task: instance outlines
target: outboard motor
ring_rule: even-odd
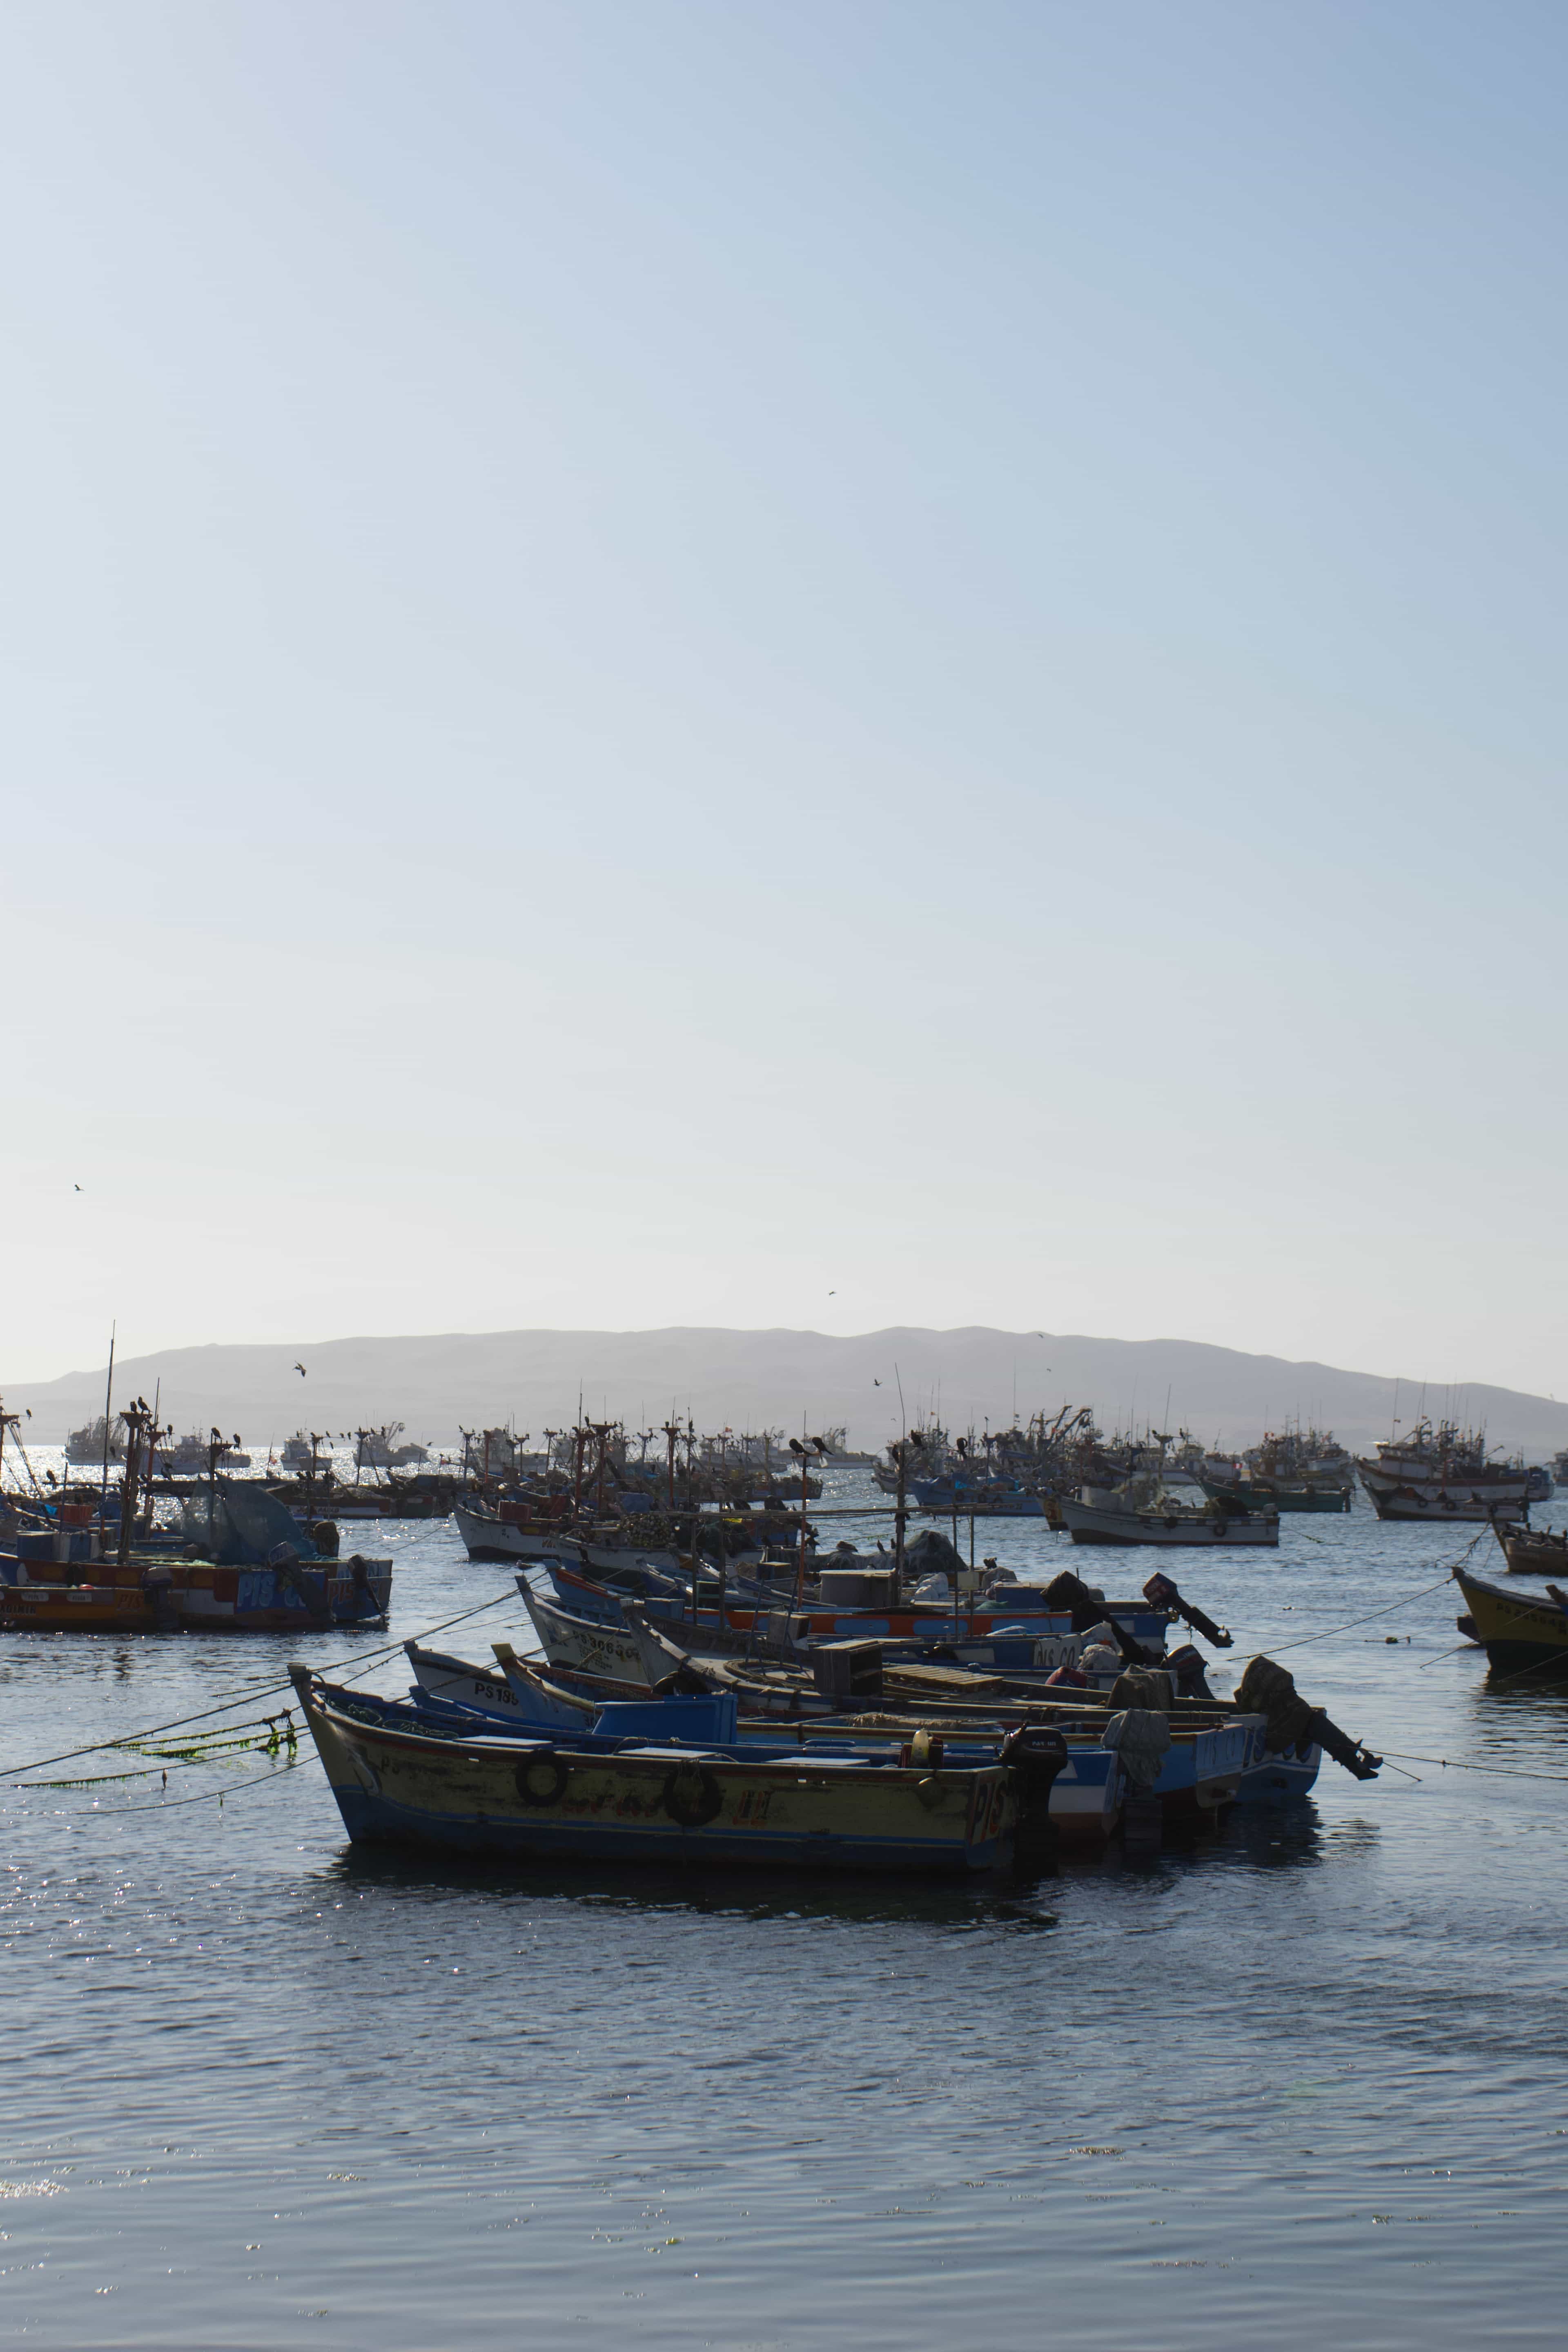
[[[1020,1848],[1035,1847],[1056,1837],[1049,1817],[1050,1794],[1054,1784],[1068,1760],[1065,1739],[1059,1731],[1047,1725],[1026,1724],[1009,1732],[999,1749],[999,1760],[1009,1768],[1013,1779],[1017,1808],[1016,1841]]]
[[[1118,1623],[1103,1601],[1096,1601],[1086,1585],[1069,1571],[1061,1571],[1046,1589],[1045,1598],[1049,1610],[1068,1612],[1073,1632],[1081,1634],[1108,1622],[1124,1662],[1131,1665],[1151,1665],[1157,1662]]]
[[[1261,1713],[1266,1718],[1266,1739],[1270,1753],[1284,1754],[1291,1748],[1315,1744],[1360,1780],[1375,1779],[1383,1759],[1338,1728],[1321,1708],[1314,1709],[1296,1690],[1292,1675],[1260,1654],[1249,1660],[1232,1703],[1237,1713]]]
[[[1168,1654],[1164,1662],[1166,1670],[1173,1677],[1177,1696],[1185,1699],[1211,1700],[1214,1696],[1205,1680],[1205,1660],[1194,1644],[1189,1643]]]
[[[1185,1600],[1172,1578],[1157,1571],[1148,1580],[1142,1591],[1152,1608],[1169,1610],[1184,1620],[1193,1629],[1218,1648],[1232,1647],[1233,1637],[1227,1630],[1218,1626],[1202,1611]]]

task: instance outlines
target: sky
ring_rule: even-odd
[[[12,0],[0,16],[2,1120],[0,1378],[43,1380],[121,1347],[529,1327],[971,1325],[1195,1339],[1422,1378],[1565,1392],[1564,867],[1568,16],[1549,5],[1169,0]]]

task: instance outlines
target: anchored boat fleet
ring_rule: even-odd
[[[1065,1570],[1031,1584],[975,1552],[977,1520],[1038,1517],[1081,1547],[1179,1549],[1279,1547],[1281,1514],[1349,1510],[1356,1478],[1386,1520],[1492,1523],[1510,1570],[1568,1569],[1568,1540],[1529,1528],[1529,1505],[1552,1492],[1550,1473],[1495,1457],[1480,1437],[1426,1419],[1357,1459],[1323,1432],[1289,1430],[1236,1457],[1166,1432],[1105,1441],[1087,1411],[952,1442],[934,1421],[910,1431],[870,1465],[882,1502],[832,1507],[890,1518],[891,1546],[824,1542],[824,1469],[848,1460],[842,1437],[702,1440],[675,1422],[635,1438],[610,1422],[549,1432],[542,1453],[509,1429],[466,1435],[462,1465],[426,1471],[426,1449],[395,1443],[400,1425],[355,1433],[352,1484],[322,1434],[300,1433],[284,1446],[280,1475],[251,1476],[238,1434],[173,1440],[143,1402],[71,1434],[66,1459],[98,1475],[47,1491],[21,1447],[17,1415],[0,1412],[0,1481],[9,1432],[31,1485],[0,1492],[0,1623],[34,1633],[310,1631],[387,1620],[392,1560],[339,1554],[339,1517],[449,1510],[468,1559],[510,1564],[538,1655],[498,1640],[489,1664],[403,1644],[414,1677],[404,1696],[378,1696],[293,1664],[291,1680],[350,1836],[529,1857],[572,1855],[939,1873],[984,1871],[1057,1845],[1141,1834],[1310,1790],[1325,1757],[1365,1780],[1381,1760],[1299,1693],[1285,1668],[1254,1655],[1232,1699],[1211,1691],[1198,1640],[1223,1651],[1232,1638],[1161,1570],[1120,1601]],[[1568,1594],[1551,1582],[1542,1601],[1457,1570],[1468,1606],[1459,1626],[1497,1662],[1568,1657]]]

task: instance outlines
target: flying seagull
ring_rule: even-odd
[[[874,1378],[874,1385],[881,1385],[879,1379]]]
[[[827,1296],[836,1296],[836,1290],[830,1290]]]
[[[306,1377],[306,1368],[300,1363],[297,1362],[293,1368],[301,1377]]]
[[[80,1192],[82,1189],[79,1183],[73,1185],[74,1192]]]

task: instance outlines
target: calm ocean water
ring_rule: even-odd
[[[311,1750],[287,1771],[259,1755],[92,1789],[5,1789],[0,2335],[43,2347],[269,2347],[315,2341],[404,2352],[557,2344],[728,2347],[1196,2347],[1215,2340],[1403,2347],[1558,2341],[1568,2200],[1568,1901],[1563,1783],[1411,1764],[1364,1788],[1329,1766],[1310,1806],[1250,1816],[1146,1863],[1078,1862],[1045,1877],[963,1890],[597,1872],[510,1876],[351,1851]],[[1476,1654],[1453,1654],[1456,1591],[1431,1587],[1468,1539],[1357,1514],[1288,1521],[1279,1555],[1177,1560],[1179,1580],[1250,1649],[1269,1648],[1347,1729],[1381,1748],[1568,1777],[1568,1696],[1489,1686]],[[0,1638],[5,1764],[254,1693],[265,1714],[291,1648],[328,1669],[365,1640]],[[449,1522],[367,1530],[361,1547],[395,1553],[397,1635],[510,1591],[505,1570],[468,1564]],[[1148,1558],[1078,1552],[1039,1528],[993,1522],[983,1547],[1020,1566],[1071,1564],[1117,1596],[1150,1572]],[[522,1618],[515,1599],[439,1638],[472,1656]],[[173,1802],[245,1778],[222,1804]],[[109,1771],[91,1758],[37,1779]]]

